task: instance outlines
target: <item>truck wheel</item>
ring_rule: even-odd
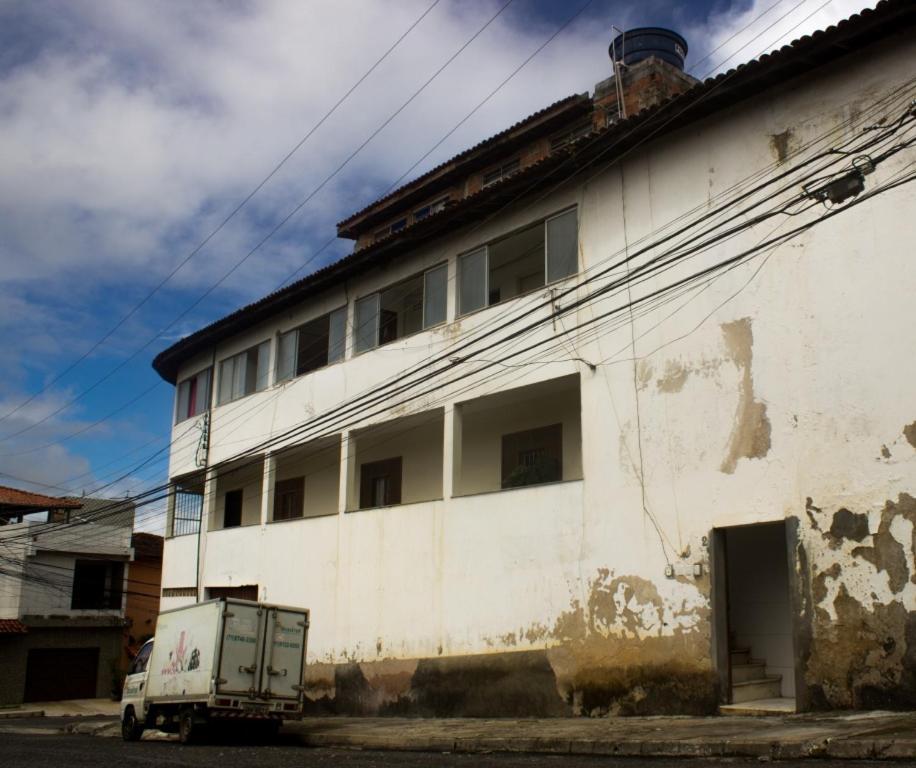
[[[122,722],[122,736],[125,741],[138,741],[141,737],[144,729],[143,724],[138,721],[133,707],[128,707],[125,712]]]
[[[195,721],[195,714],[193,708],[188,707],[181,710],[179,714],[178,730],[180,743],[184,744],[188,744],[192,743],[198,739],[200,727]]]

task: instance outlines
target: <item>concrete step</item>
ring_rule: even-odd
[[[759,699],[741,703],[729,704],[720,706],[720,714],[725,715],[758,716],[767,716],[793,714],[797,711],[795,698],[783,697],[777,698]]]
[[[737,665],[747,664],[751,662],[751,652],[749,648],[732,648],[730,651],[730,659],[732,666]]]
[[[766,679],[766,666],[765,662],[758,660],[752,660],[748,663],[742,664],[733,664],[731,668],[732,678],[733,683],[745,682],[753,680]]]
[[[732,703],[738,704],[759,699],[779,698],[781,694],[781,675],[768,675],[763,678],[736,683],[732,684]]]

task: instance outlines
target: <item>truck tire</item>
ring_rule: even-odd
[[[136,714],[133,707],[127,707],[121,724],[122,730],[122,738],[126,741],[137,741],[141,738],[144,728],[143,724],[137,720]]]
[[[193,707],[186,707],[179,712],[178,721],[178,731],[180,743],[185,744],[193,743],[199,739],[201,727],[195,718],[195,713]]]

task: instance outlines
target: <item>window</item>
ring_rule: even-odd
[[[198,533],[202,516],[204,493],[204,480],[202,475],[191,479],[174,483],[172,526],[171,535],[178,536]]]
[[[502,488],[519,487],[562,480],[562,423],[549,426],[503,435],[502,440]]]
[[[211,369],[208,368],[180,382],[177,387],[177,399],[175,421],[177,423],[200,414],[208,409],[210,397],[210,381]]]
[[[147,666],[153,647],[153,642],[147,642],[140,650],[134,658],[130,666],[128,673],[130,675],[141,673],[146,671]]]
[[[520,170],[520,162],[519,158],[515,158],[483,174],[483,189],[498,182],[508,178],[516,173]]]
[[[578,269],[578,238],[576,208],[557,215],[458,258],[458,309],[460,315],[507,300],[576,273]]]
[[[285,520],[303,517],[305,476],[279,481],[275,484],[274,509],[273,520]]]
[[[446,305],[447,266],[441,265],[421,274],[396,284],[378,293],[362,298],[356,302],[354,337],[355,352],[359,353],[404,337],[445,321]]]
[[[76,560],[74,570],[71,603],[71,609],[119,610],[121,607],[124,569],[123,563],[99,560]]]
[[[376,231],[374,235],[375,240],[380,240],[389,235],[400,231],[406,228],[407,222],[406,217],[394,222]]]
[[[280,335],[278,347],[277,382],[285,381],[343,359],[345,350],[346,308],[341,308],[288,332]]]
[[[402,456],[378,461],[365,463],[360,466],[360,509],[401,504]]]
[[[261,344],[220,362],[219,370],[218,403],[223,404],[254,392],[263,390],[268,385],[269,371],[270,341],[266,341]]]
[[[224,528],[237,527],[241,526],[242,517],[243,489],[237,489],[226,492],[224,502]]]
[[[450,196],[447,195],[414,211],[413,215],[414,221],[419,221],[437,213],[443,210],[450,200]]]
[[[593,129],[592,120],[590,117],[577,124],[564,130],[553,136],[550,140],[550,149],[551,153],[559,151],[578,139],[591,133]]]

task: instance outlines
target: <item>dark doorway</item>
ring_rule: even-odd
[[[96,698],[98,672],[99,648],[83,648],[65,649],[32,649],[28,652],[24,698],[25,702]]]
[[[795,693],[795,669],[788,552],[785,523],[781,521],[715,529],[713,545],[713,598],[716,664],[721,687],[722,704],[780,706],[791,712]]]

